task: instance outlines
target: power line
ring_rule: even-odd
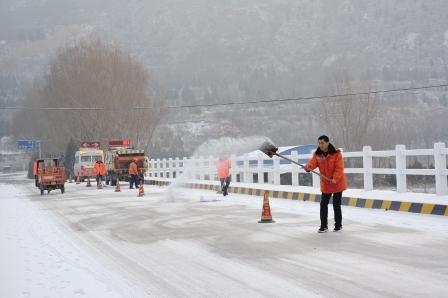
[[[205,107],[230,106],[255,104],[272,103],[294,101],[314,100],[321,99],[332,98],[378,94],[398,92],[403,92],[448,87],[448,82],[443,84],[435,85],[430,85],[415,87],[401,88],[381,90],[338,94],[319,96],[300,97],[296,98],[272,99],[264,99],[252,100],[241,102],[228,102],[222,103],[200,104],[189,105],[169,106],[165,107],[168,109],[194,108]],[[96,111],[124,111],[147,110],[155,109],[152,107],[142,107],[120,108],[105,108],[83,107],[23,107],[17,106],[15,107],[0,107],[0,110],[31,110],[29,111],[40,110],[48,111],[57,110],[63,110]]]
[[[448,87],[448,83],[437,85],[430,85],[417,87],[401,88],[384,90],[370,91],[361,92],[355,93],[350,93],[329,95],[323,96],[315,96],[294,98],[278,99],[256,100],[247,101],[243,102],[235,102],[221,103],[207,104],[189,105],[175,106],[167,107],[172,109],[179,108],[184,108],[207,107],[217,106],[240,105],[266,103],[284,102],[291,101],[297,101],[319,99],[332,98],[352,96],[356,96],[374,94],[387,93],[405,91],[413,91],[417,90],[430,89],[444,87]]]

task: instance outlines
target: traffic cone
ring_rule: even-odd
[[[257,222],[260,223],[272,223],[276,221],[272,220],[272,216],[270,208],[269,199],[269,192],[265,191],[264,194],[262,211],[261,218],[261,220]]]
[[[88,175],[87,180],[86,188],[87,187],[91,187],[90,177]]]
[[[78,174],[76,181],[76,184],[80,184],[80,179]]]
[[[120,186],[120,182],[118,176],[117,178],[115,188],[115,192],[121,192]]]
[[[139,187],[138,197],[140,197],[144,195],[145,194],[144,192],[143,183],[142,181]]]

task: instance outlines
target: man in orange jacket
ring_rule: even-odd
[[[220,157],[217,163],[217,175],[219,179],[220,179],[223,196],[227,196],[228,194],[228,189],[230,184],[231,178],[230,170],[231,166],[231,162],[228,158],[222,157]]]
[[[97,160],[94,166],[94,173],[96,174],[96,178],[97,184],[98,185],[100,180],[100,178],[102,182],[104,178],[104,176],[106,173],[105,165],[101,160]]]
[[[344,161],[340,150],[335,148],[329,141],[329,139],[326,135],[322,135],[318,139],[319,146],[306,166],[307,171],[313,170],[318,167],[321,174],[326,177],[330,178],[330,181],[322,178],[320,183],[321,189],[320,216],[321,224],[318,232],[323,233],[328,231],[328,206],[330,198],[333,194],[333,204],[335,223],[334,232],[340,231],[342,228],[342,216],[341,205],[342,193],[347,187],[346,178],[344,172]]]
[[[138,172],[137,159],[135,158],[134,157],[131,163],[130,162],[129,169],[128,168],[129,175],[130,189],[133,189],[133,185],[135,184],[135,187],[138,188]]]

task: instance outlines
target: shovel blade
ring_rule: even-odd
[[[262,146],[258,149],[267,155],[271,158],[272,158],[274,154],[275,156],[278,150],[278,147],[277,147],[268,141],[266,141],[261,145]]]

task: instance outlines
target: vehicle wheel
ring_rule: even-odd
[[[63,187],[62,185],[60,189],[62,194],[64,194],[65,190],[65,186],[63,184]]]

